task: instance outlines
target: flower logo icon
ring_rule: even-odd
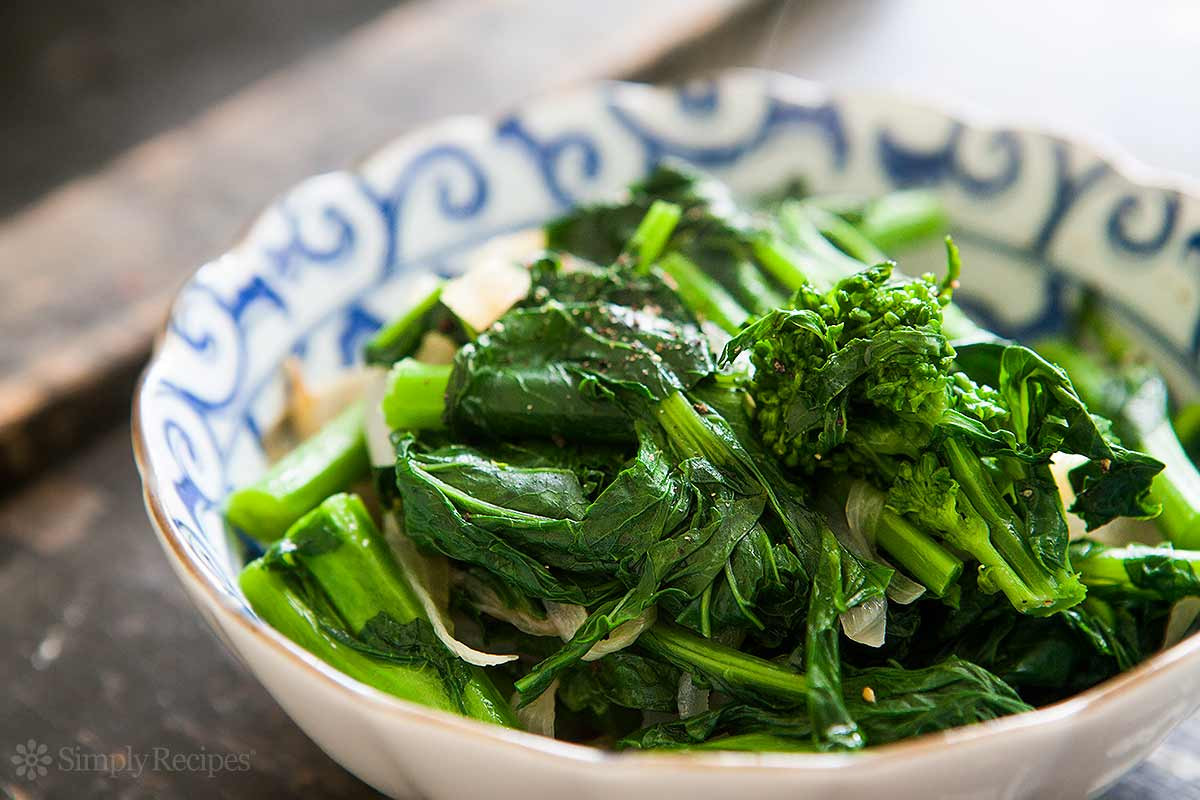
[[[17,743],[14,754],[11,758],[11,762],[16,766],[16,773],[19,778],[23,777],[32,782],[38,777],[46,775],[48,766],[52,763],[52,759],[48,752],[48,746],[31,739],[23,744]]]

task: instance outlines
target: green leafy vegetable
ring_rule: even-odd
[[[515,726],[511,710],[482,671],[455,658],[434,635],[407,577],[402,572],[358,497],[339,493],[329,498],[304,517],[241,574],[240,584],[253,610],[281,632],[342,671],[381,690],[409,700],[455,710],[478,719]]]
[[[1117,517],[1160,518],[1170,537],[1186,541],[1197,517],[1186,457],[1170,429],[1162,381],[1094,326],[1079,341],[1034,350],[980,329],[953,304],[954,290],[970,273],[948,238],[946,275],[905,277],[891,258],[897,249],[944,232],[946,213],[927,191],[871,198],[810,196],[795,182],[753,208],[741,208],[725,185],[678,164],[664,163],[617,201],[578,207],[546,226],[548,249],[528,264],[529,292],[484,330],[473,331],[442,303],[439,286],[372,338],[366,358],[390,369],[370,408],[356,407],[227,504],[228,519],[271,546],[242,572],[242,589],[261,618],[347,675],[398,696],[501,724],[515,725],[514,705],[531,729],[576,741],[639,749],[825,751],[858,749],[1016,713],[1069,696],[1142,661],[1188,623],[1173,603],[1200,595],[1200,553],[1163,546],[1110,547],[1068,537],[1069,513],[1096,529]],[[336,493],[367,474],[363,412],[370,424],[376,519],[358,499]],[[1079,456],[1067,510],[1050,461],[1062,452]],[[434,333],[459,347],[449,365],[419,362]]]

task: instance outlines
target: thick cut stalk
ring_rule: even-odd
[[[461,688],[461,699],[451,692],[434,665],[402,664],[372,658],[340,640],[329,628],[336,624],[354,638],[372,621],[385,617],[402,625],[426,619],[418,597],[359,498],[345,493],[330,497],[294,525],[283,540],[244,570],[240,581],[251,607],[275,628],[337,668],[370,685],[412,701],[463,712],[474,718],[511,726],[516,724],[510,707],[480,667],[464,667],[469,677]],[[303,597],[288,585],[288,574],[295,580],[311,580],[317,589]],[[306,601],[328,605],[324,612],[307,605]]]
[[[673,626],[661,623],[642,633],[638,640],[638,645],[652,654],[681,668],[703,676],[729,694],[746,696],[766,695],[785,702],[800,705],[808,701],[809,685],[806,676],[760,658],[752,656]]]
[[[878,517],[874,531],[877,545],[896,561],[908,574],[922,584],[934,597],[942,597],[957,581],[963,570],[963,562],[928,535],[900,515],[888,508],[883,508]]]
[[[737,333],[750,315],[724,288],[713,280],[688,258],[677,252],[670,252],[659,261],[659,267],[674,281],[676,290],[684,303],[698,318],[709,321],[728,333]]]
[[[662,200],[655,200],[648,210],[631,238],[627,249],[636,255],[639,271],[648,272],[652,264],[658,260],[680,219],[682,212],[681,206]]]
[[[390,430],[407,431],[434,430],[444,428],[445,395],[453,369],[452,365],[430,365],[407,358],[396,363],[388,373],[387,384],[382,403],[384,417]]]
[[[459,711],[458,705],[447,692],[435,670],[392,664],[374,659],[350,647],[329,633],[320,616],[293,587],[285,573],[267,566],[259,559],[244,567],[239,579],[239,585],[255,613],[273,628],[306,650],[350,677],[389,694],[446,711]]]
[[[351,631],[358,631],[380,612],[385,612],[398,622],[407,623],[422,616],[422,607],[406,576],[402,572],[360,499],[350,494],[338,494],[329,498],[295,524],[286,534],[293,546],[280,548],[310,573]]]
[[[444,284],[440,283],[402,315],[378,331],[368,342],[365,349],[367,363],[388,366],[416,351],[422,337],[428,329],[430,318],[440,301]]]
[[[1037,616],[1046,616],[1082,601],[1086,591],[1075,576],[1062,569],[1050,570],[1040,564],[1026,544],[1023,525],[1007,504],[977,456],[954,439],[947,439],[944,448],[951,473],[969,502],[986,523],[991,543],[1031,593],[1028,599],[1017,606],[1022,612]]]
[[[229,522],[260,542],[269,543],[281,537],[291,525],[330,495],[348,488],[368,474],[369,462],[363,428],[363,411],[360,404],[354,404],[313,436],[271,466],[265,474],[252,484],[233,493],[225,505],[225,515]]]

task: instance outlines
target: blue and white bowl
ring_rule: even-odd
[[[370,784],[393,797],[491,797],[755,798],[1076,797],[1102,789],[1129,769],[1200,705],[1200,637],[1187,640],[1128,673],[1050,708],[852,754],[616,754],[486,725],[404,702],[353,681],[291,643],[256,618],[236,587],[244,552],[223,526],[219,508],[227,493],[265,469],[261,433],[279,417],[285,402],[281,362],[295,355],[315,383],[353,364],[366,337],[400,308],[422,276],[460,271],[463,253],[496,235],[537,225],[576,203],[611,196],[665,157],[681,158],[714,172],[746,195],[771,189],[790,177],[803,177],[815,191],[871,194],[908,186],[927,186],[943,196],[967,265],[961,299],[988,324],[1019,337],[1053,328],[1081,284],[1099,288],[1119,320],[1152,349],[1180,392],[1195,392],[1200,341],[1200,193],[1073,138],[965,117],[889,95],[841,94],[783,75],[736,70],[678,89],[605,82],[530,103],[503,119],[453,118],[407,134],[353,170],[310,177],[266,209],[234,249],[200,269],[182,290],[134,402],[134,445],[149,514],[170,561],[204,617],[304,730],[330,755]]]

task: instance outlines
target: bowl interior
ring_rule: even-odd
[[[186,557],[232,608],[251,615],[235,585],[245,552],[223,525],[219,511],[223,497],[266,467],[260,434],[280,415],[285,400],[280,364],[294,354],[314,383],[356,361],[364,339],[402,308],[422,282],[460,270],[463,254],[493,236],[541,223],[573,204],[611,196],[666,156],[709,169],[745,195],[766,191],[799,177],[815,191],[871,194],[902,187],[925,186],[943,195],[966,266],[960,299],[987,324],[1019,339],[1053,331],[1084,284],[1101,289],[1117,323],[1149,347],[1180,392],[1195,391],[1200,307],[1194,270],[1200,260],[1200,199],[1102,155],[1090,145],[1035,131],[969,120],[896,98],[861,94],[831,95],[803,81],[758,72],[736,72],[674,89],[611,82],[537,102],[498,120],[455,118],[404,137],[372,156],[355,171],[331,173],[304,181],[268,208],[234,250],[200,270],[182,291],[141,391],[138,422],[144,442],[146,476]],[[905,255],[905,271],[942,270],[945,256],[937,247]]]

